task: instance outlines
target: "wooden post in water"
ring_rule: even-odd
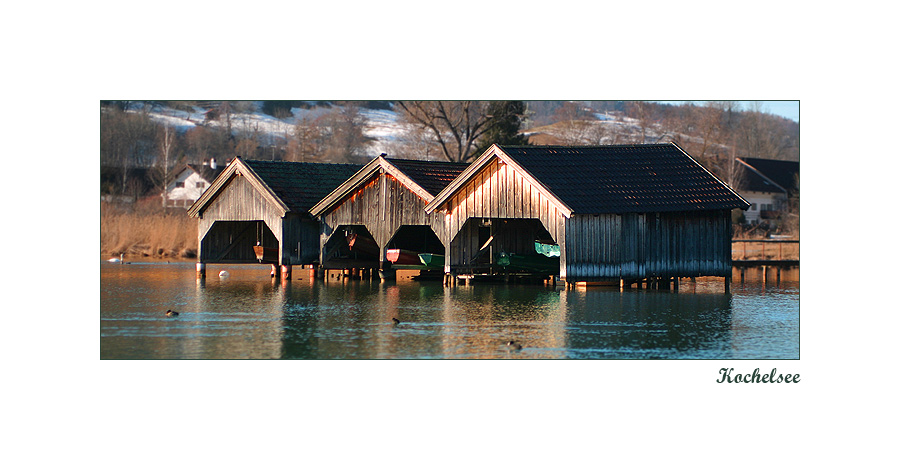
[[[284,280],[290,280],[292,272],[292,266],[288,264],[286,265],[281,265],[281,279]]]
[[[198,262],[196,265],[197,278],[205,278],[206,274],[206,265],[207,264]]]
[[[730,293],[731,289],[732,276],[733,275],[729,274],[725,276],[724,284],[725,292],[726,294]]]

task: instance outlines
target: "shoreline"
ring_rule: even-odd
[[[185,263],[197,263],[197,256],[189,258],[181,257],[146,256],[138,254],[130,254],[126,253],[124,258],[126,264],[130,262],[136,262],[140,263],[153,262]],[[119,263],[109,262],[110,258],[118,258],[118,255],[110,255],[105,252],[101,252],[101,262],[115,265]]]

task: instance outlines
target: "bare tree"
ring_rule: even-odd
[[[709,101],[700,106],[689,105],[685,107],[686,111],[680,123],[676,128],[679,133],[673,136],[674,140],[680,144],[690,149],[691,153],[699,156],[708,157],[718,156],[726,152],[726,145],[732,144],[732,137],[735,114],[737,107],[734,101]]]
[[[566,145],[597,145],[603,143],[605,138],[609,137],[616,138],[615,131],[610,130],[590,113],[586,111],[583,105],[566,101],[554,113],[553,118],[555,122],[548,130],[550,134]]]
[[[489,103],[485,101],[399,101],[400,112],[406,121],[431,134],[439,146],[444,156],[448,161],[461,162],[469,162],[476,153],[476,142],[489,126]]]
[[[785,131],[779,124],[777,117],[765,112],[761,102],[755,100],[743,115],[737,129],[736,140],[740,148],[749,156],[774,159],[783,159],[789,157],[788,152],[792,147],[790,138],[786,135]]]
[[[287,158],[293,161],[307,161],[351,163],[360,161],[369,141],[365,136],[363,130],[365,121],[355,104],[345,104],[341,106],[336,106],[325,113],[315,118],[299,120],[294,127],[294,132],[288,148]]]
[[[350,162],[354,161],[363,155],[368,140],[365,136],[363,131],[365,120],[361,113],[357,104],[352,102],[345,102],[331,111],[326,117],[331,133],[331,151],[329,156],[344,162]]]
[[[170,180],[170,166],[169,168],[171,154],[172,154],[176,136],[175,135],[175,131],[170,125],[164,124],[160,136],[160,148],[162,156],[162,163],[160,167],[162,178],[161,184],[162,194],[162,205],[164,212],[167,208],[167,186]]]
[[[662,142],[667,137],[671,137],[671,126],[666,123],[662,123],[662,119],[657,112],[656,103],[644,101],[633,101],[626,105],[628,115],[638,121],[639,143],[649,143]]]
[[[733,144],[729,149],[727,168],[726,180],[729,186],[736,190],[740,190],[744,189],[744,178],[745,168],[738,166],[737,159],[737,149]]]
[[[439,145],[430,133],[417,127],[410,129],[405,129],[397,137],[396,142],[392,143],[387,152],[391,157],[426,160],[439,160],[445,158],[444,154]]]
[[[152,152],[155,148],[157,126],[152,122],[147,111],[143,110],[138,112],[126,112],[119,110],[114,104],[106,107],[101,107],[101,163],[119,168],[120,174],[118,184],[119,192],[124,194],[127,187],[129,171],[136,167],[147,167],[151,165],[155,156]]]
[[[244,158],[255,158],[259,145],[257,141],[252,137],[246,137],[238,140],[235,146],[235,155],[240,156]]]

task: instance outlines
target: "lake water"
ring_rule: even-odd
[[[679,292],[590,288],[569,290],[538,285],[501,285],[479,284],[444,287],[440,281],[414,281],[405,277],[385,282],[377,280],[328,281],[311,279],[307,270],[295,270],[290,282],[272,281],[268,266],[207,266],[207,280],[197,280],[193,263],[136,263],[122,265],[100,262],[100,359],[639,359],[799,359],[799,281],[734,281],[731,294],[724,294],[722,278],[681,285]],[[524,345],[519,351],[505,345],[511,339]],[[165,317],[167,308],[181,312],[176,318]],[[228,270],[230,277],[220,280],[218,270]]]

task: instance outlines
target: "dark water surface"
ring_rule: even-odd
[[[194,264],[138,263],[120,265],[101,262],[100,301],[100,359],[325,359],[440,358],[617,359],[799,359],[799,281],[733,283],[731,295],[725,295],[721,280],[682,285],[680,292],[554,289],[538,285],[481,285],[445,287],[438,281],[420,282],[402,278],[395,281],[311,281],[306,270],[295,271],[291,282],[272,282],[268,266],[210,266],[206,281],[196,280]],[[504,344],[513,339],[525,346],[522,350],[511,350]],[[166,318],[167,308],[181,312],[177,318]],[[231,276],[224,280],[217,277],[218,270],[227,270]]]

